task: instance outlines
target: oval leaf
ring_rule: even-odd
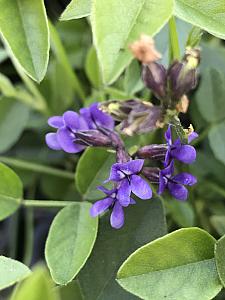
[[[109,0],[94,0],[92,4],[92,10],[91,19],[94,41],[101,66],[103,74],[103,78],[106,83],[111,83],[117,79],[117,78],[132,59],[131,53],[128,47],[134,40],[139,39],[141,34],[155,35],[166,23],[172,14],[173,8],[173,0],[160,0],[156,1],[150,0],[142,0],[138,1],[134,0],[125,0],[121,1]]]
[[[9,299],[12,300],[23,300],[27,299],[32,300],[37,300],[41,299],[46,300],[59,300],[59,291],[53,287],[55,286],[54,285],[52,281],[46,268],[40,265],[35,267],[31,276],[24,281],[15,288],[12,298]]]
[[[116,273],[119,267],[124,260],[130,254],[139,247],[143,245],[147,242],[151,241],[165,234],[167,230],[166,225],[163,207],[161,201],[158,199],[152,199],[148,201],[138,201],[138,205],[133,205],[125,209],[125,224],[123,228],[119,230],[116,230],[111,227],[109,223],[109,214],[107,214],[100,219],[99,230],[98,236],[94,248],[90,257],[78,276],[79,281],[84,299],[89,300],[97,299],[100,300],[112,299],[131,300],[138,299],[129,293],[127,293],[115,282]]]
[[[219,276],[222,283],[225,288],[225,236],[221,237],[216,243],[215,248],[215,254],[216,264]]]
[[[31,272],[28,267],[21,263],[21,262],[2,256],[0,256],[0,269],[1,273],[0,280],[0,289],[3,289],[8,287],[22,280],[32,273]]]
[[[4,152],[8,150],[12,147],[14,143],[16,143],[23,131],[24,130],[29,118],[29,108],[23,104],[11,98],[2,97],[0,103],[0,152]]]
[[[102,185],[103,181],[107,179],[109,175],[111,165],[115,162],[115,158],[113,154],[108,152],[105,149],[87,148],[78,163],[75,176],[75,180],[78,191],[80,192],[84,199],[89,200],[94,200],[99,199],[104,195],[95,187]]]
[[[86,203],[76,203],[62,209],[57,215],[53,221],[49,233],[46,244],[45,255],[48,267],[49,267],[53,280],[57,283],[62,285],[66,284],[72,280],[84,265],[91,252],[97,235],[98,219],[96,218],[91,218],[89,211],[92,204]]]
[[[224,140],[225,132],[225,121],[223,122],[213,126],[210,130],[209,133],[209,138],[210,146],[216,158],[225,164],[225,154],[224,156],[225,150],[225,138]]]
[[[25,0],[0,0],[0,31],[3,37],[3,40],[7,46],[11,58],[18,63],[31,78],[39,82],[42,80],[46,72],[49,54],[49,35],[47,22],[47,18],[44,5],[43,0],[37,0],[33,1]]]
[[[89,16],[91,12],[91,0],[72,0],[68,6],[66,8],[60,18],[63,21],[68,20],[81,18],[84,17]]]
[[[180,18],[194,25],[202,28],[212,34],[216,36],[224,39],[225,37],[224,1],[222,0],[213,1],[209,0],[200,1],[198,0],[175,0],[175,14]]]
[[[142,247],[132,254],[122,265],[117,274],[118,282],[122,287],[143,299],[161,300],[165,298],[169,300],[192,299],[212,299],[220,291],[221,287],[217,273],[214,257],[214,249],[215,239],[206,232],[198,228],[188,228],[178,230],[148,244]]]
[[[19,207],[23,194],[23,190],[22,183],[19,178],[11,169],[4,165],[5,164],[0,163],[0,220],[2,220],[14,213]]]

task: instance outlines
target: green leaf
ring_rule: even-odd
[[[23,300],[27,299],[32,300],[41,300],[39,299],[48,300],[60,300],[59,293],[57,289],[55,289],[47,270],[44,266],[39,265],[34,268],[32,275],[23,282],[16,287],[12,296],[9,300]]]
[[[97,235],[98,219],[91,217],[89,212],[91,204],[82,202],[84,203],[76,203],[66,207],[59,212],[53,221],[48,236],[46,244],[45,255],[48,267],[49,267],[53,280],[57,283],[63,285],[71,281],[78,273],[85,263],[91,252]]]
[[[88,78],[94,87],[99,88],[102,86],[102,77],[97,56],[96,51],[94,47],[91,47],[88,52],[85,64],[85,70]]]
[[[12,147],[12,145],[16,143],[25,128],[26,125],[28,121],[29,115],[29,108],[23,104],[16,101],[10,98],[2,97],[0,103],[0,152],[4,152],[8,150]]]
[[[221,38],[225,39],[225,20],[224,1],[222,0],[213,1],[209,0],[200,1],[196,0],[175,0],[175,15],[183,20],[201,28],[214,35]]]
[[[65,286],[61,286],[58,288],[60,293],[60,299],[63,300],[84,300],[82,294],[79,283],[77,280],[73,280],[72,282]]]
[[[119,230],[116,230],[111,227],[109,223],[109,214],[107,214],[100,219],[99,230],[95,245],[91,255],[78,277],[83,295],[85,300],[112,300],[116,299],[127,300],[132,300],[137,298],[126,292],[116,283],[115,279],[118,268],[127,256],[139,247],[143,245],[147,242],[151,241],[165,234],[166,232],[166,227],[164,215],[164,211],[160,199],[152,199],[148,201],[143,201],[139,200],[137,205],[125,208],[125,224],[123,228]]]
[[[202,74],[202,78],[201,83],[196,93],[196,99],[198,106],[200,112],[204,119],[209,122],[214,122],[219,121],[225,118],[225,78],[224,74],[220,71],[215,69],[210,68],[205,70]]]
[[[128,95],[133,95],[138,92],[144,88],[144,86],[143,82],[140,77],[141,73],[140,67],[138,61],[136,60],[134,60],[129,66],[126,70],[124,78],[124,89]]]
[[[1,290],[10,286],[24,279],[31,274],[31,272],[28,267],[23,264],[20,262],[4,256],[0,256],[0,268],[1,272],[0,281],[0,290]]]
[[[3,39],[9,51],[12,60],[19,64],[22,69],[33,79],[39,82],[42,80],[46,72],[47,68],[49,53],[49,35],[47,22],[47,18],[44,5],[43,0],[29,1],[31,0],[0,0],[0,32],[2,33]]]
[[[104,180],[106,180],[109,176],[111,166],[115,161],[115,155],[108,152],[104,149],[99,148],[99,149],[94,148],[90,148],[86,149],[84,153],[78,162],[75,176],[75,180],[78,191],[80,192],[84,199],[90,200],[94,200],[99,199],[103,196],[102,192],[97,189],[98,186],[102,184]]]
[[[61,15],[60,20],[63,21],[74,19],[78,19],[84,17],[89,16],[91,12],[91,0],[72,0]]]
[[[225,216],[223,215],[215,215],[211,217],[210,216],[210,221],[213,226],[220,236],[224,235],[225,233]]]
[[[166,23],[172,15],[173,7],[173,1],[171,0],[164,1],[164,0],[155,1],[151,0],[142,0],[138,1],[134,0],[128,0],[120,1],[110,0],[106,1],[102,0],[94,0],[92,4],[92,10],[91,19],[94,42],[96,47],[99,60],[102,69],[104,82],[111,83],[116,80],[123,70],[130,62],[132,59],[132,55],[128,48],[131,43],[139,38],[141,34],[155,35]]]
[[[165,298],[169,300],[192,299],[212,299],[220,291],[221,287],[216,269],[214,257],[214,249],[215,239],[206,232],[198,228],[186,228],[175,231],[140,248],[130,256],[123,264],[117,274],[118,282],[122,287],[143,299],[160,300]]]
[[[14,97],[16,93],[16,91],[10,80],[4,75],[0,73],[0,92],[4,95],[8,97]]]
[[[225,164],[225,155],[224,157],[225,149],[225,141],[224,137],[225,133],[225,121],[223,122],[218,124],[214,126],[210,129],[208,137],[209,137],[209,142],[212,150],[216,158]]]
[[[215,254],[216,264],[220,280],[224,287],[225,287],[225,236],[223,236],[216,242],[215,249]]]
[[[22,183],[19,178],[11,169],[4,165],[5,164],[0,163],[0,220],[2,220],[14,213],[19,207],[23,196],[23,190]]]

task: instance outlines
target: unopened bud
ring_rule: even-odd
[[[168,75],[169,85],[171,93],[171,98],[176,101],[179,101],[182,96],[187,93],[191,90],[196,87],[197,83],[197,68],[200,61],[200,50],[198,49],[193,49],[187,48],[183,59],[181,62],[177,61],[174,62],[170,67],[168,71]]]
[[[156,167],[144,167],[141,172],[143,176],[147,178],[151,183],[155,183],[158,184],[159,182],[159,177],[160,169]]]
[[[155,45],[154,41],[150,36],[142,34],[139,40],[136,41],[129,46],[129,47],[133,54],[135,58],[136,58],[140,61],[145,64],[156,61],[161,58],[161,54],[155,49]]]
[[[75,133],[76,139],[76,143],[87,146],[104,147],[108,147],[112,146],[112,142],[109,136],[108,136],[104,134],[98,130],[86,130],[82,131],[78,131]]]
[[[166,89],[167,77],[166,70],[163,65],[153,62],[142,66],[142,79],[146,87],[147,87],[152,90],[154,94],[158,99],[162,99],[165,98],[166,94]]]
[[[148,145],[141,148],[135,153],[135,157],[136,156],[139,158],[147,159],[145,158],[156,160],[164,160],[168,147],[166,144],[151,144],[153,145]]]
[[[186,95],[183,95],[181,98],[180,102],[178,102],[177,106],[176,104],[176,109],[178,112],[187,113],[187,112],[189,105],[189,100]]]

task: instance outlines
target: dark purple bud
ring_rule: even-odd
[[[160,169],[156,167],[144,167],[141,172],[142,175],[152,183],[157,183],[157,184],[159,183],[159,179]]]
[[[166,70],[163,65],[160,64],[155,62],[154,62],[147,64],[143,65],[142,72],[142,79],[144,83],[147,88],[151,89],[154,94],[158,99],[162,99],[165,98],[166,94],[166,79],[167,77]]]
[[[184,57],[182,61],[181,62],[177,61],[176,61],[172,64],[168,70],[168,81],[172,100],[179,101],[182,96],[190,91],[196,87],[198,78],[197,77],[197,69],[200,59],[200,51],[197,49],[187,49]]]
[[[168,146],[165,144],[151,144],[153,145],[148,145],[141,148],[135,153],[135,157],[136,155],[137,157],[140,158],[147,159],[145,158],[156,160],[164,160],[167,152]]]
[[[119,147],[118,149],[117,147],[116,154],[116,159],[118,163],[125,163],[129,161],[130,161],[131,157],[129,155],[126,151],[124,147]]]
[[[112,146],[112,142],[109,136],[108,136],[104,134],[98,130],[86,130],[82,131],[78,131],[75,133],[76,139],[76,143],[78,143],[82,145],[89,146],[104,147],[108,147]]]

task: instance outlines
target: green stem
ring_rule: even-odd
[[[170,61],[177,60],[175,59],[179,60],[180,58],[180,52],[179,41],[177,32],[176,25],[175,17],[171,17],[169,21],[169,30],[170,48]]]
[[[24,170],[30,171],[38,173],[50,175],[67,179],[74,180],[74,174],[71,172],[66,171],[57,169],[52,167],[47,166],[35,163],[29,162],[23,160],[15,159],[10,157],[6,157],[0,156],[0,161],[4,163],[9,165],[9,166],[18,168]]]
[[[45,208],[60,208],[73,204],[78,202],[70,201],[63,201],[45,200],[27,200],[27,199],[22,201],[22,205],[26,207],[30,207]]]

